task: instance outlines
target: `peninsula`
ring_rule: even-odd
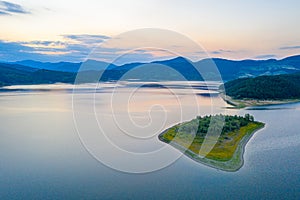
[[[190,121],[178,124],[166,130],[158,136],[160,140],[171,145],[172,146],[182,152],[187,156],[195,161],[220,170],[227,171],[236,171],[242,167],[243,163],[243,155],[245,146],[255,131],[263,128],[265,124],[261,122],[255,121],[253,116],[247,114],[244,116],[236,116],[221,115],[198,117]],[[211,147],[207,152],[207,146]]]
[[[227,103],[231,105],[235,108],[242,108],[252,106],[270,105],[275,104],[280,104],[291,103],[300,101],[300,72],[295,74],[289,74],[269,76],[261,76],[254,78],[242,78],[227,82],[223,85],[221,85],[219,89],[222,97]]]

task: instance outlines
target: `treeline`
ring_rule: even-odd
[[[99,79],[101,72],[91,71],[86,71],[76,73],[74,72],[66,72],[56,71],[41,69],[28,68],[24,66],[7,64],[0,63],[0,87],[4,86],[17,85],[43,84],[64,83],[68,83],[73,84],[76,79],[76,83],[95,83],[99,82]],[[101,81],[107,81],[112,80],[107,77],[118,78],[122,76],[120,74],[114,75],[109,74],[101,77]],[[75,77],[80,73],[80,75],[78,79]]]
[[[205,137],[205,136],[209,130],[212,134],[221,132],[221,135],[226,135],[231,132],[238,131],[241,127],[246,126],[251,122],[254,122],[254,118],[253,116],[249,114],[245,114],[245,116],[236,116],[238,115],[231,116],[225,115],[219,114],[221,115],[209,116],[203,116],[205,117],[197,116],[198,124],[199,122],[198,127],[196,135],[201,137]]]
[[[293,99],[300,98],[300,73],[295,74],[290,74],[270,76],[261,76],[254,78],[245,78],[233,80],[226,83],[220,87],[221,90],[225,91],[226,95],[230,96],[236,99],[247,99],[270,100]]]

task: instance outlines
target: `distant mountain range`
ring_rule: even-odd
[[[27,60],[10,63],[0,63],[0,86],[19,84],[30,84],[51,83],[58,82],[73,83],[77,72],[83,73],[87,76],[86,81],[92,76],[95,81],[94,75],[96,71],[104,71],[101,80],[105,81],[110,80],[118,80],[125,75],[125,79],[141,79],[145,81],[174,80],[203,80],[203,78],[211,80],[216,80],[218,76],[217,72],[212,70],[214,65],[217,67],[223,80],[227,81],[239,78],[260,76],[265,75],[269,75],[288,74],[300,72],[300,55],[295,55],[279,60],[274,59],[264,60],[243,60],[239,61],[222,59],[221,58],[205,59],[195,62],[189,60],[182,57],[178,57],[173,59],[161,61],[156,61],[149,63],[132,63],[119,66],[100,61],[90,60],[83,63],[61,62],[57,63],[32,61],[33,60]],[[197,68],[202,73],[198,74]],[[84,69],[80,68],[84,63]],[[146,66],[145,68],[140,66]]]
[[[20,61],[9,63],[7,64],[15,64],[29,67],[39,69],[43,69],[55,71],[68,72],[78,72],[79,69],[82,64],[82,62],[77,63],[67,62],[59,62],[55,63],[47,62],[42,62],[30,60],[23,60],[25,61]],[[92,60],[85,61],[86,67],[87,65],[86,70],[102,70],[109,66],[109,70],[118,66],[111,64],[105,62]]]

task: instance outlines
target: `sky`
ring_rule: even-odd
[[[202,47],[209,57],[217,57],[231,59],[265,59],[274,58],[278,59],[292,55],[300,54],[300,0],[225,0],[184,0],[84,0],[69,1],[53,0],[49,1],[31,0],[9,0],[0,2],[0,61],[34,60],[55,62],[64,61],[78,62],[87,59],[93,49],[97,46],[103,45],[109,40],[125,32],[137,29],[150,28],[166,29],[184,35]],[[128,54],[129,61],[147,61],[166,58],[170,55],[151,52],[134,51]],[[103,54],[102,60],[107,61],[116,55],[120,56],[129,49],[121,39],[117,46],[100,48],[99,52]],[[180,51],[195,53],[187,46],[182,45]],[[165,34],[162,41],[168,38]]]

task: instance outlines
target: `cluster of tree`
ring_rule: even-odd
[[[221,89],[225,90],[226,94],[236,99],[247,99],[270,100],[291,99],[295,99],[300,98],[300,72],[295,74],[290,74],[270,76],[261,76],[254,78],[246,78],[230,81],[224,84]]]
[[[200,116],[197,117],[198,121],[198,126],[197,135],[203,137],[207,134],[208,130],[209,131],[214,134],[219,134],[221,131],[221,135],[227,135],[228,133],[236,131],[240,129],[241,127],[246,126],[251,122],[254,122],[254,118],[253,116],[249,114],[245,114],[245,116],[236,116],[238,115],[231,116],[219,114],[220,115],[210,116],[212,115],[202,117]]]

